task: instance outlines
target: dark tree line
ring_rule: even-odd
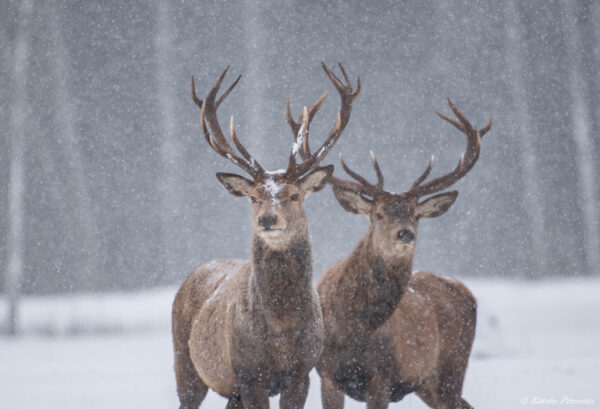
[[[231,63],[231,78],[242,73],[243,80],[221,110],[222,127],[234,113],[239,135],[267,168],[284,168],[292,137],[282,114],[288,97],[296,114],[330,87],[318,64],[342,61],[350,72],[360,74],[365,89],[355,103],[351,122],[331,158],[342,152],[350,166],[369,176],[368,150],[376,151],[390,188],[405,191],[424,168],[431,153],[437,156],[433,174],[453,168],[464,145],[463,137],[436,117],[434,111],[449,112],[444,98],[449,97],[481,127],[493,112],[494,128],[483,140],[482,155],[474,171],[457,186],[460,194],[454,209],[442,218],[422,224],[415,268],[466,276],[541,277],[597,274],[600,255],[599,221],[600,85],[600,5],[592,1],[378,1],[269,1],[101,1],[97,2],[16,0],[5,2],[0,18],[0,116],[2,135],[0,142],[0,290],[16,287],[26,293],[129,289],[179,283],[193,267],[212,258],[248,255],[250,233],[249,204],[232,198],[216,183],[214,172],[236,170],[211,151],[201,136],[198,110],[189,97],[189,79],[193,73],[200,94],[205,93],[224,67]],[[315,249],[317,274],[346,254],[367,228],[365,223],[342,212],[329,191],[310,198],[307,205]],[[313,124],[312,138],[322,141],[333,124],[339,102],[332,93]]]

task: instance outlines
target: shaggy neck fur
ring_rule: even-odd
[[[338,305],[337,314],[341,322],[349,323],[347,335],[357,343],[365,340],[390,317],[395,310],[408,284],[412,268],[412,257],[403,257],[393,262],[385,260],[376,253],[372,247],[372,231],[370,230],[356,246],[349,257],[345,261],[342,269],[345,273],[340,279],[339,285],[334,289]]]
[[[252,241],[252,270],[253,278],[251,286],[256,300],[267,318],[278,320],[286,320],[291,316],[302,315],[315,301],[312,288],[312,251],[307,232],[306,235],[292,242],[287,248],[275,250],[270,247],[259,237],[255,235]]]

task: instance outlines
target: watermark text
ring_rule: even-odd
[[[590,398],[575,398],[568,396],[563,396],[559,398],[554,397],[550,397],[534,396],[533,397],[523,396],[520,401],[522,405],[552,405],[556,406],[561,405],[571,405],[569,406],[587,405],[589,406],[595,403],[594,399]]]

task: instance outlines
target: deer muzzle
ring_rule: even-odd
[[[408,228],[406,228],[398,231],[397,235],[397,239],[403,244],[409,244],[415,240],[415,234],[413,230]]]
[[[277,215],[266,215],[264,216],[260,216],[259,219],[259,225],[264,229],[266,230],[270,230],[277,222]]]

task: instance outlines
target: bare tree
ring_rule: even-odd
[[[24,205],[23,197],[25,189],[25,174],[24,157],[26,149],[27,122],[30,111],[28,103],[27,90],[27,85],[29,46],[29,32],[30,20],[34,4],[32,0],[22,0],[19,12],[19,23],[16,36],[14,53],[13,80],[15,89],[11,117],[10,148],[10,170],[8,196],[8,227],[7,254],[8,262],[6,274],[6,286],[9,302],[8,333],[12,335],[16,334],[18,330],[18,305],[20,293],[20,284],[23,273],[24,253]]]
[[[175,82],[171,64],[173,60],[174,36],[170,5],[164,1],[155,1],[155,8],[157,27],[154,42],[156,53],[156,76],[158,80],[157,100],[159,109],[160,139],[160,148],[162,164],[161,179],[159,183],[159,188],[162,208],[160,212],[163,244],[163,265],[167,273],[172,274],[178,266],[174,262],[181,259],[180,249],[178,245],[181,232],[177,224],[180,219],[184,202],[181,189],[180,165],[182,161],[182,147],[177,134],[176,115],[176,95],[172,87]]]
[[[52,73],[52,80],[55,85],[54,100],[54,113],[57,123],[56,139],[66,158],[65,164],[68,170],[69,184],[65,189],[72,189],[72,193],[75,199],[69,208],[73,213],[68,216],[77,220],[78,237],[82,240],[78,248],[72,250],[78,253],[76,267],[78,274],[88,280],[93,280],[101,269],[100,255],[101,248],[98,225],[93,213],[93,207],[88,188],[77,133],[75,128],[76,106],[72,101],[70,88],[69,57],[64,41],[59,11],[55,6],[51,5],[46,8],[48,15],[52,56],[51,60]],[[58,200],[64,200],[60,196]]]
[[[253,138],[258,148],[253,150],[259,153],[264,150],[264,143],[266,139],[266,132],[268,128],[264,126],[265,122],[266,89],[269,83],[269,65],[263,59],[263,50],[266,45],[267,39],[265,38],[269,32],[264,25],[264,17],[261,11],[261,2],[258,0],[249,0],[244,3],[244,16],[243,21],[244,39],[244,48],[247,64],[245,77],[251,80],[244,86],[248,88],[244,94],[245,97],[244,106],[248,108],[244,114],[247,126],[253,134]]]
[[[519,3],[515,0],[505,0],[505,12],[507,47],[508,70],[510,77],[510,84],[517,125],[518,135],[515,136],[519,145],[520,163],[523,169],[523,189],[524,211],[528,212],[532,256],[528,258],[534,275],[539,275],[546,271],[547,253],[544,234],[545,233],[544,208],[541,189],[538,183],[539,174],[538,170],[537,155],[534,142],[537,134],[528,105],[526,86],[523,70],[523,63],[526,55],[524,30],[521,20],[521,15],[518,7]]]
[[[579,202],[584,217],[583,230],[586,263],[588,272],[592,272],[600,263],[600,224],[597,200],[598,196],[596,183],[594,179],[595,167],[598,158],[595,158],[591,133],[591,115],[586,93],[587,86],[581,71],[582,48],[581,37],[576,14],[576,2],[563,2],[564,12],[561,16],[565,30],[569,68],[569,89],[572,102],[571,118],[573,131],[577,149],[577,169],[581,194]]]

